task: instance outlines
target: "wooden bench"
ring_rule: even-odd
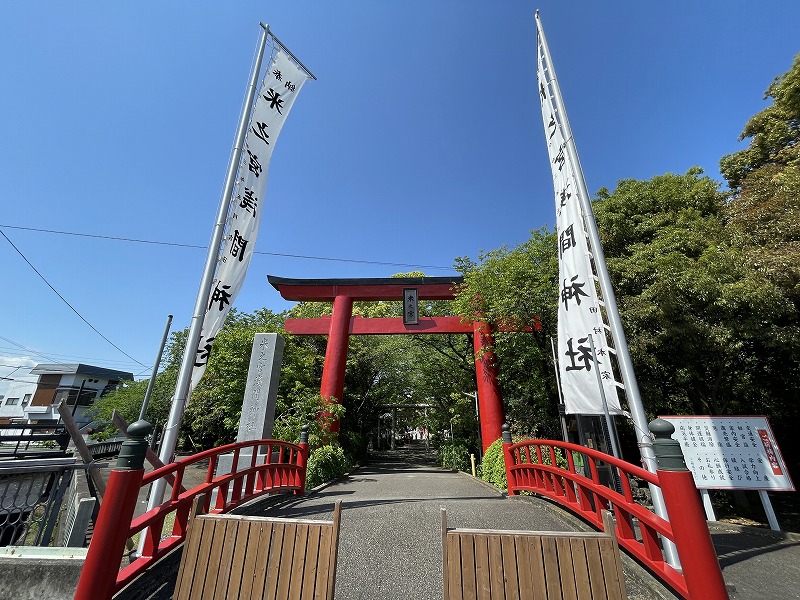
[[[627,599],[619,550],[615,536],[604,533],[503,531],[470,529],[447,529],[446,510],[442,509],[444,600],[469,599],[481,600],[572,599]],[[607,512],[603,515],[606,531],[614,532],[613,518]]]
[[[340,523],[341,501],[336,501],[332,521],[241,516],[237,515],[199,515],[191,518],[173,598],[177,600],[234,599],[333,599]]]

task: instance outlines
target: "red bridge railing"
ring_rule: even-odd
[[[116,468],[111,472],[91,542],[77,588],[75,600],[108,600],[185,540],[191,508],[195,497],[203,496],[202,513],[225,513],[246,502],[264,494],[292,492],[299,495],[304,494],[308,451],[307,441],[302,436],[299,444],[267,439],[225,445],[184,458],[145,474],[143,468],[146,431],[139,421],[129,428],[130,439],[124,443]],[[163,478],[171,487],[171,493],[161,504],[134,519],[134,513],[141,489]],[[187,490],[182,485],[186,468],[208,460],[205,482]],[[141,554],[121,569],[126,542],[138,533],[143,536],[144,542]],[[214,476],[221,455],[232,455],[231,472]],[[164,531],[169,515],[174,515],[174,522]],[[125,444],[129,444],[127,456]],[[126,460],[133,464],[125,466]],[[143,431],[134,431],[137,426]]]
[[[687,469],[659,470],[655,474],[616,458],[583,446],[552,440],[530,440],[513,444],[504,425],[504,450],[509,496],[528,491],[550,498],[586,520],[599,530],[603,530],[602,510],[611,509],[616,519],[616,536],[621,545],[682,597],[691,600],[725,600],[729,598],[691,472]],[[665,520],[634,500],[632,481],[637,479],[661,488],[670,520]],[[675,543],[681,564],[678,570],[665,561],[659,536]],[[598,467],[601,462],[609,465],[618,483],[617,490],[601,482]]]

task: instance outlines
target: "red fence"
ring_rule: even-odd
[[[504,449],[509,495],[527,491],[545,496],[559,503],[588,521],[598,529],[603,530],[602,510],[611,508],[616,518],[616,534],[620,544],[681,596],[690,600],[729,599],[692,476],[688,470],[659,470],[654,474],[608,455],[582,446],[551,440],[531,440],[515,444],[504,443]],[[637,480],[661,487],[670,521],[661,518],[634,500],[632,480]],[[682,567],[678,570],[666,563],[658,536],[671,540],[676,546]],[[600,462],[608,464],[617,480],[620,492],[600,482],[598,467]]]
[[[203,512],[224,513],[262,494],[285,492],[304,493],[308,450],[308,443],[293,444],[274,440],[257,440],[221,446],[180,460],[145,474],[141,469],[112,471],[74,600],[105,600],[111,597],[185,540],[191,506],[196,497],[204,495]],[[172,489],[160,505],[135,518],[134,512],[141,488],[163,478]],[[186,468],[204,461],[209,461],[204,483],[187,490],[182,485]],[[120,570],[127,540],[140,532],[145,539],[141,555]],[[232,454],[231,472],[214,477],[218,459],[225,454]],[[170,514],[174,514],[174,523],[164,531],[164,525]],[[248,448],[249,456],[241,458],[245,465],[239,465],[239,456]],[[218,492],[212,508],[211,504],[213,491]]]

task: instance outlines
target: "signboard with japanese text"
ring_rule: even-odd
[[[418,303],[418,289],[414,288],[404,288],[403,293],[403,323],[406,325],[414,325],[419,324]]]
[[[692,473],[698,489],[719,489],[791,491],[795,489],[768,421],[765,416],[661,416],[676,428],[672,438],[680,443],[688,467]]]

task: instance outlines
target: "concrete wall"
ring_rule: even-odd
[[[25,547],[0,548],[0,598],[19,600],[73,600],[78,580],[86,555],[86,548],[47,548]]]

